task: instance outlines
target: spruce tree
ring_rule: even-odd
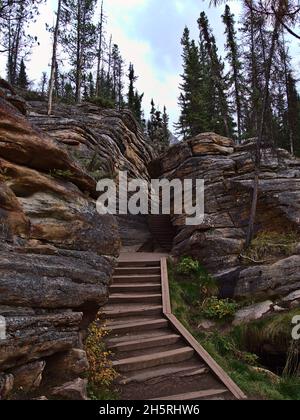
[[[58,0],[56,17],[56,21],[55,25],[53,29],[53,41],[52,50],[51,69],[49,85],[48,110],[47,111],[48,115],[51,115],[52,111],[53,99],[53,94],[54,94],[56,78],[58,77],[57,55],[57,51],[59,39],[59,32],[60,28],[61,20],[62,9],[65,4],[62,0]]]
[[[130,110],[135,111],[135,89],[134,85],[137,79],[137,78],[135,75],[134,67],[133,64],[130,63],[129,70],[128,79],[129,77],[129,88],[127,96],[128,102],[128,106]]]
[[[96,85],[96,96],[98,97],[100,96],[101,86],[101,79],[102,79],[101,75],[103,68],[104,55],[105,43],[105,31],[104,27],[106,20],[106,18],[104,14],[104,0],[101,0],[100,16],[98,24],[96,29],[98,40],[97,61]]]
[[[65,27],[65,30],[62,37],[62,43],[65,51],[68,55],[72,69],[75,86],[75,98],[77,103],[81,102],[82,89],[83,85],[83,78],[87,71],[92,68],[96,54],[95,43],[96,45],[96,28],[92,21],[94,14],[97,0],[64,0],[67,2],[67,6],[63,12],[63,23]]]
[[[165,146],[169,146],[170,142],[170,138],[169,123],[169,115],[167,114],[167,110],[165,105],[164,108],[162,118],[162,140]]]
[[[151,141],[153,142],[155,141],[156,127],[156,109],[155,104],[153,99],[152,98],[151,103],[150,118],[147,124],[147,127],[148,135]]]
[[[87,79],[88,85],[88,98],[90,99],[95,97],[95,85],[93,75],[91,71],[88,76],[88,81]]]
[[[217,118],[216,121],[216,127],[215,131],[228,137],[233,137],[233,122],[228,102],[227,91],[228,85],[227,87],[226,79],[223,74],[224,72],[224,64],[218,56],[218,51],[215,38],[212,32],[205,12],[202,12],[198,21],[200,32],[203,39],[205,48],[209,58],[211,77],[213,84],[215,100],[215,110]]]
[[[297,154],[295,155],[300,156],[300,96],[297,90],[296,81],[291,71],[290,71],[288,75],[287,81],[288,97],[288,109],[287,113],[289,136],[289,148],[292,154]]]
[[[127,104],[129,109],[131,110],[135,117],[138,122],[143,126],[144,122],[143,119],[144,119],[142,107],[142,102],[144,95],[145,94],[139,94],[138,90],[135,87],[135,82],[136,82],[138,78],[135,74],[134,68],[133,64],[130,63],[128,76],[129,80],[129,85],[127,97]]]
[[[148,136],[155,148],[158,153],[163,153],[168,147],[170,143],[170,133],[168,127],[169,119],[166,108],[165,106],[163,114],[158,110],[157,110],[154,102],[152,98],[151,105],[150,118],[147,124]]]
[[[199,49],[194,40],[190,40],[190,33],[187,27],[184,30],[183,36],[181,42],[183,48],[183,52],[182,56],[183,60],[183,73],[181,77],[183,81],[180,87],[181,93],[179,99],[179,105],[181,109],[181,114],[178,123],[174,125],[178,134],[183,136],[184,139],[198,134],[205,130],[205,107],[203,97],[203,85],[201,64],[200,60]]]
[[[111,58],[112,76],[112,97],[116,105],[116,109],[122,109],[124,105],[123,90],[124,86],[123,82],[124,70],[124,62],[119,50],[118,44],[114,44],[112,48]]]
[[[45,98],[46,94],[47,88],[46,88],[48,81],[47,73],[45,72],[43,72],[42,75],[40,82],[40,91],[43,98]]]
[[[241,56],[238,45],[236,37],[235,24],[234,16],[231,12],[230,7],[226,4],[224,16],[222,16],[225,27],[225,33],[227,37],[226,48],[228,52],[227,57],[226,57],[229,62],[231,68],[230,75],[230,83],[234,88],[234,92],[235,108],[237,119],[238,140],[240,141],[242,137],[243,129],[243,117],[244,119],[242,100],[243,86],[242,67]]]
[[[22,89],[27,90],[30,84],[28,78],[26,71],[26,67],[24,61],[24,59],[22,59],[20,64],[20,68],[17,79],[17,86]]]

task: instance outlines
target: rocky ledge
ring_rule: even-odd
[[[6,338],[0,340],[0,399],[12,398],[86,398],[86,382],[84,378],[87,368],[87,361],[83,343],[89,324],[94,320],[99,309],[106,300],[116,257],[119,253],[120,243],[117,221],[111,216],[99,216],[96,211],[95,200],[95,179],[62,143],[79,143],[79,127],[74,125],[74,140],[71,134],[63,141],[59,136],[63,127],[55,117],[48,122],[53,128],[51,137],[33,124],[38,117],[34,117],[30,123],[25,116],[26,105],[4,81],[0,82],[0,299],[0,312],[2,324],[6,322]],[[116,115],[105,113],[105,124],[109,133],[111,125],[116,123]],[[87,124],[85,132],[81,126],[81,136],[95,143]],[[121,148],[120,138],[114,138],[118,148]],[[106,152],[113,155],[116,151],[111,149]]]
[[[280,255],[272,261],[257,261],[244,255],[245,242],[254,183],[254,144],[250,141],[236,147],[232,140],[211,133],[204,133],[186,142],[176,145],[169,150],[162,159],[162,174],[169,179],[205,179],[205,220],[201,225],[190,227],[185,226],[185,217],[173,215],[172,220],[177,229],[173,251],[175,255],[189,255],[201,261],[216,277],[220,281],[222,295],[226,297],[245,298],[250,297],[259,301],[272,298],[273,302],[286,298],[286,304],[289,300],[287,296],[300,291],[300,262],[299,247],[295,246],[285,255]],[[258,209],[255,229],[258,236],[261,232],[274,232],[283,237],[291,233],[297,238],[300,230],[300,160],[293,157],[283,149],[273,149],[265,145],[262,154],[262,164],[260,176]],[[289,301],[294,305],[300,302],[296,298]]]

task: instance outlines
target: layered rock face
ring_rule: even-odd
[[[251,142],[237,146],[230,140],[211,133],[206,133],[171,148],[162,159],[162,173],[169,179],[205,179],[205,220],[201,225],[189,227],[185,225],[185,217],[173,215],[172,219],[177,231],[173,251],[174,255],[190,255],[200,260],[219,280],[222,286],[222,295],[227,296],[244,297],[251,296],[260,298],[284,296],[300,289],[299,254],[289,256],[271,264],[256,264],[243,261],[243,254],[253,191],[254,167],[254,148]],[[256,231],[300,232],[300,160],[293,158],[284,150],[272,150],[266,146],[263,152],[262,165],[259,186],[259,198],[256,225]]]
[[[130,112],[126,110],[120,111],[100,109],[92,104],[83,104],[79,106],[74,106],[59,104],[54,107],[53,117],[49,118],[46,114],[46,104],[42,102],[31,102],[29,109],[29,120],[55,140],[59,142],[60,146],[70,153],[77,162],[97,181],[107,177],[118,181],[118,171],[127,171],[128,179],[141,179],[149,180],[148,166],[156,156],[154,150],[145,140],[143,133]],[[151,241],[151,235],[149,231],[146,218],[142,216],[136,217],[128,216],[118,216],[117,218],[123,249],[134,251],[138,250]]]
[[[4,340],[2,327],[0,345],[0,399],[44,396],[58,398],[85,397],[87,361],[83,346],[83,341],[90,323],[94,320],[99,309],[106,300],[116,258],[119,252],[120,242],[117,223],[113,216],[99,216],[95,207],[96,181],[78,161],[74,160],[68,151],[56,137],[54,128],[51,137],[31,124],[25,116],[25,104],[4,81],[0,81],[0,313],[2,325],[6,323],[6,336]],[[82,129],[82,138],[90,138],[89,127]],[[59,132],[59,126],[53,118],[53,125]],[[70,134],[68,142],[75,142]],[[107,115],[108,132],[110,126]],[[74,125],[74,139],[76,129]]]

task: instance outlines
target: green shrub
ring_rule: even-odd
[[[199,261],[195,260],[190,257],[183,257],[176,266],[175,273],[175,279],[181,283],[184,279],[188,285],[187,287],[192,288],[197,294],[196,299],[199,300],[203,299],[208,296],[218,295],[218,286],[216,281],[206,270]]]
[[[111,109],[115,108],[115,103],[112,99],[103,97],[97,97],[93,98],[91,98],[90,97],[89,102],[101,108]]]
[[[186,275],[198,273],[196,272],[200,269],[200,265],[199,261],[195,260],[190,257],[183,257],[179,262],[176,267],[176,270],[178,274]]]
[[[273,231],[263,231],[258,233],[254,239],[244,255],[246,261],[248,258],[250,261],[265,262],[271,261],[275,259],[280,256],[287,256],[292,255],[295,251],[296,247],[300,240],[299,234],[293,231],[281,233]]]
[[[21,96],[27,101],[46,101],[45,96],[43,96],[40,92],[29,90],[18,89],[18,92],[19,90]]]
[[[228,299],[219,299],[214,296],[205,300],[202,306],[201,313],[202,311],[203,316],[209,319],[213,319],[222,320],[227,319],[233,317],[238,307],[237,303],[234,302]]]

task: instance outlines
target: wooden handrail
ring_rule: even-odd
[[[215,375],[238,400],[243,400],[247,399],[246,395],[243,392],[237,385],[212,357],[199,343],[192,335],[172,313],[171,300],[170,302],[169,284],[167,262],[167,257],[162,257],[161,260],[162,295],[163,303],[163,313],[171,325],[195,351],[208,366]]]

